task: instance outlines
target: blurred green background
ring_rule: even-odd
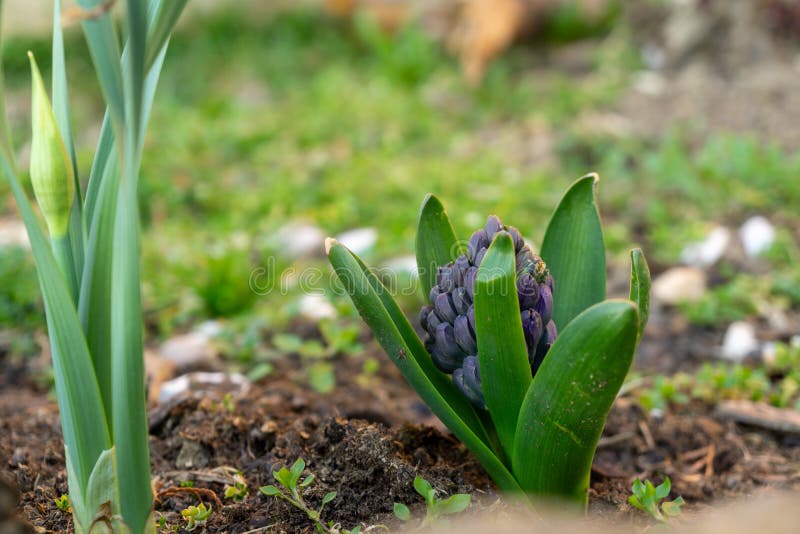
[[[567,7],[543,18],[535,35],[491,60],[479,84],[466,83],[458,61],[442,40],[413,18],[391,34],[382,30],[367,9],[340,19],[314,4],[252,12],[247,2],[191,12],[172,41],[151,120],[142,170],[143,280],[148,345],[154,346],[209,319],[221,319],[220,351],[231,365],[258,376],[268,373],[272,362],[286,353],[323,361],[341,353],[360,353],[365,334],[347,299],[333,293],[320,237],[359,229],[366,260],[399,269],[398,286],[409,280],[417,210],[425,193],[436,192],[447,206],[459,235],[466,237],[492,212],[519,228],[536,245],[561,192],[578,176],[595,171],[601,175],[599,195],[613,280],[626,282],[628,248],[642,246],[656,275],[679,263],[681,250],[719,224],[736,228],[752,215],[766,215],[777,228],[777,239],[752,269],[724,261],[710,270],[710,288],[699,301],[676,310],[689,323],[721,334],[729,322],[746,318],[758,323],[766,302],[796,319],[800,303],[800,154],[796,149],[800,110],[780,98],[792,87],[780,76],[764,91],[774,99],[749,99],[749,59],[719,60],[717,48],[701,48],[669,65],[670,43],[670,2],[641,2],[654,11],[644,19],[658,26],[667,44],[657,45],[628,3],[609,2],[600,18]],[[38,353],[44,324],[33,263],[25,249],[6,241],[0,248],[0,355],[15,363]],[[13,136],[21,167],[26,168],[29,138],[29,74],[25,50],[33,49],[46,77],[49,63],[49,36],[46,24],[43,33],[10,32],[3,51]],[[101,100],[79,27],[67,29],[67,55],[79,166],[86,180],[102,116]],[[796,76],[797,42],[791,28],[775,42],[772,62]],[[6,182],[0,180],[0,224],[6,235],[14,235],[17,213]],[[262,296],[249,285],[254,272],[276,289]],[[411,314],[422,302],[421,294],[401,297]],[[326,317],[311,333],[296,323]],[[313,380],[319,390],[329,389],[329,374]],[[328,295],[323,299],[302,299],[310,288]],[[736,102],[760,108],[744,118]],[[298,277],[306,268],[316,268],[320,277]]]

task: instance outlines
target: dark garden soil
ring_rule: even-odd
[[[276,500],[259,495],[257,487],[273,483],[271,472],[302,457],[317,480],[308,489],[308,500],[315,505],[328,491],[337,491],[337,498],[326,507],[325,516],[346,527],[380,524],[393,525],[392,506],[397,501],[412,504],[412,512],[422,513],[422,504],[412,487],[414,475],[421,475],[443,493],[469,492],[474,495],[473,511],[498,506],[496,489],[475,459],[442,426],[404,382],[395,368],[376,351],[383,364],[379,373],[366,382],[359,375],[361,358],[343,356],[337,360],[338,386],[333,393],[324,396],[302,385],[299,362],[287,359],[274,374],[225,403],[221,397],[185,398],[150,409],[150,434],[156,508],[172,524],[181,524],[180,510],[201,500],[215,509],[207,525],[208,532],[312,532],[305,515]],[[660,480],[663,475],[672,477],[674,492],[686,498],[690,514],[717,500],[753,494],[764,488],[800,488],[800,439],[796,436],[767,433],[719,418],[709,406],[693,405],[656,419],[642,411],[634,401],[623,397],[614,405],[595,459],[590,492],[590,512],[597,518],[644,521],[626,502],[632,480],[637,476]],[[17,377],[5,376],[0,381],[0,475],[22,493],[18,513],[41,532],[69,532],[71,519],[55,505],[54,499],[67,491],[63,449],[57,413],[53,400]],[[242,471],[251,492],[243,503],[235,503],[223,495],[236,470]]]

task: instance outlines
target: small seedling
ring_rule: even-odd
[[[307,505],[303,497],[303,491],[313,483],[315,476],[311,474],[299,481],[305,467],[305,461],[299,457],[290,469],[283,467],[278,472],[273,472],[273,476],[282,488],[272,485],[260,487],[259,491],[266,496],[282,499],[305,513],[313,523],[316,531],[323,534],[357,534],[374,530],[375,526],[368,527],[362,531],[362,526],[357,526],[350,530],[342,529],[339,524],[333,521],[323,522],[322,513],[325,505],[334,500],[337,495],[336,491],[325,494],[318,509],[314,509]]]
[[[435,525],[442,522],[440,518],[445,515],[449,515],[461,512],[467,508],[471,501],[471,495],[467,494],[456,494],[444,499],[437,498],[437,491],[433,488],[429,482],[420,476],[416,476],[414,480],[414,487],[417,493],[425,499],[427,506],[426,513],[417,529],[418,530]],[[397,518],[403,521],[410,521],[411,515],[408,506],[402,503],[396,502],[394,505],[394,513]]]
[[[249,490],[245,478],[241,472],[237,472],[233,477],[233,485],[226,485],[224,492],[224,498],[231,499],[235,502],[240,503],[244,502],[249,492]]]
[[[178,532],[180,528],[179,525],[172,525],[168,523],[165,515],[158,512],[156,522],[156,528],[159,533],[169,534]]]
[[[671,488],[671,482],[668,476],[664,480],[659,486],[655,486],[647,479],[643,484],[642,480],[636,479],[632,487],[632,495],[628,498],[628,502],[635,507],[649,514],[651,517],[660,522],[666,522],[668,519],[676,517],[681,514],[681,507],[684,503],[683,497],[679,496],[674,501],[662,501],[669,495]]]
[[[62,511],[66,513],[71,513],[71,508],[68,494],[63,494],[58,498],[54,499],[56,506]]]
[[[195,486],[195,482],[191,480],[183,480],[179,482],[179,486],[182,488],[191,488]]]
[[[206,507],[206,505],[202,502],[195,506],[193,505],[188,507],[181,511],[183,518],[187,521],[186,530],[192,531],[199,526],[203,526],[211,515],[213,511],[211,506]]]

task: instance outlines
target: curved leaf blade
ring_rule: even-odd
[[[579,179],[572,184],[561,200],[549,222],[542,245],[541,253],[555,281],[553,319],[560,332],[571,320],[587,308],[605,299],[606,273],[605,251],[601,224],[595,194],[599,177],[595,174],[590,174]]]
[[[577,317],[561,332],[534,378],[521,408],[512,465],[515,476],[526,492],[567,498],[585,505],[592,459],[610,408],[632,363],[638,328],[638,312],[632,302],[625,300],[610,300],[592,306]]]
[[[378,341],[409,383],[437,416],[475,455],[501,489],[512,491],[521,491],[515,479],[486,443],[486,437],[472,407],[446,376],[434,368],[421,342],[383,285],[369,272],[352,252],[334,240],[327,240],[326,247],[329,259],[336,273],[360,314],[372,331]]]
[[[487,406],[507,458],[511,458],[519,411],[532,380],[526,345],[522,329],[516,285],[515,255],[513,242],[509,234],[502,232],[495,237],[484,258],[478,271],[475,284],[475,325],[482,387]]]
[[[639,314],[638,339],[641,339],[649,316],[650,292],[651,280],[649,268],[644,255],[641,249],[636,248],[630,251],[631,264],[630,300],[636,303]]]
[[[458,242],[454,229],[444,208],[438,198],[432,194],[427,194],[421,206],[418,221],[416,239],[416,255],[419,277],[426,299],[431,289],[436,283],[437,267],[444,265],[454,260],[464,251],[462,245]]]

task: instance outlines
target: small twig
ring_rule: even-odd
[[[648,425],[644,420],[639,420],[638,426],[647,445],[650,450],[655,449],[656,445],[651,432]]]
[[[601,438],[598,442],[597,448],[607,447],[618,443],[627,441],[635,436],[635,432],[629,431],[624,431],[611,436],[606,436]]]
[[[168,498],[169,497],[187,493],[193,494],[199,501],[203,501],[201,494],[214,501],[215,505],[220,509],[224,506],[218,496],[212,490],[205,488],[183,487],[174,486],[161,491],[156,495],[155,500],[160,504],[164,498]]]
[[[704,473],[706,477],[710,477],[714,475],[714,469],[713,465],[716,453],[716,447],[712,442],[709,446],[708,456],[707,454],[706,459],[706,468]]]

